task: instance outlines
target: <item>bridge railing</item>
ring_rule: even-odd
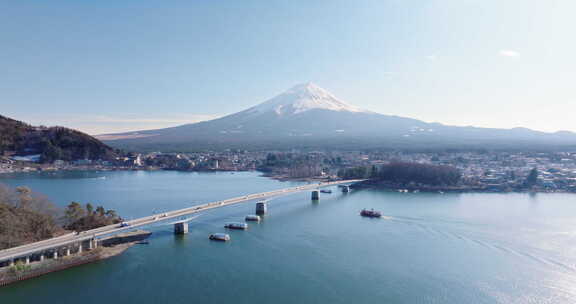
[[[53,238],[0,251],[0,256],[7,255],[14,256],[13,252],[24,252],[28,254],[35,251],[46,250],[46,245],[50,248],[60,247],[73,242],[82,241],[94,237],[119,232],[130,229],[137,226],[147,225],[158,220],[165,220],[192,213],[215,208],[234,204],[250,200],[298,191],[339,184],[358,182],[363,180],[346,180],[342,181],[324,182],[299,186],[260,193],[251,194],[247,195],[190,207],[173,211],[165,212],[165,216],[153,215],[127,221],[130,225],[125,227],[121,227],[117,224],[110,225],[82,232],[79,234],[70,234],[56,238]],[[58,242],[61,237],[63,242]],[[67,242],[68,237],[71,241]]]
[[[70,233],[61,236],[55,237],[48,239],[35,242],[30,244],[26,244],[15,247],[9,248],[2,250],[0,250],[0,253],[7,253],[15,251],[17,251],[25,249],[31,245],[32,244],[36,245],[40,245],[51,242],[52,241],[64,239],[72,237],[76,235],[76,233]]]

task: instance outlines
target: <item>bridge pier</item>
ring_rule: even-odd
[[[27,244],[16,250],[7,252],[0,252],[0,266],[8,264],[13,265],[17,262],[24,261],[27,254],[29,261],[35,261],[49,259],[58,259],[58,254],[67,255],[97,248],[99,244],[96,235],[115,234],[119,231],[126,229],[116,226],[100,230],[90,238],[90,234],[78,233],[56,238],[44,244],[42,251],[37,251],[37,246],[43,243]],[[318,200],[320,196],[318,190],[314,191],[312,190],[327,186],[348,184],[361,181],[362,180],[341,180],[343,181],[327,182],[307,185],[248,195],[231,199],[199,205],[170,212],[169,218],[175,217],[171,214],[178,214],[178,216],[185,216],[191,214],[200,212],[204,210],[231,205],[255,199],[261,200],[256,203],[256,215],[263,215],[267,213],[267,198],[298,192],[312,191],[312,199]],[[133,227],[147,225],[155,222],[160,217],[154,216],[148,216],[132,221]],[[186,224],[181,224],[180,228],[174,227],[176,232],[186,233],[188,229]],[[350,192],[349,186],[343,186],[342,192]]]
[[[9,263],[9,266],[12,267],[15,265],[15,260],[13,259],[11,259]]]
[[[350,187],[346,185],[347,186],[343,186],[342,188],[342,192],[344,193],[346,193],[350,192]]]
[[[261,201],[256,203],[256,208],[255,213],[258,215],[263,215],[267,213],[267,203],[265,201]]]
[[[184,234],[188,233],[189,227],[188,223],[186,222],[180,222],[174,224],[174,233],[177,234]]]
[[[313,190],[311,194],[311,199],[315,201],[318,200],[319,200],[319,190]]]

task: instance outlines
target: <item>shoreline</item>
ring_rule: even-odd
[[[103,167],[95,166],[93,167],[83,166],[81,167],[52,168],[25,167],[16,169],[6,170],[0,171],[0,176],[4,175],[22,173],[49,173],[64,172],[68,172],[79,171],[77,172],[90,171],[106,172],[117,171],[161,171],[164,169],[158,168],[142,168],[120,167]]]
[[[63,257],[57,260],[49,259],[42,262],[34,262],[18,269],[18,266],[3,267],[0,271],[0,288],[8,285],[46,275],[55,272],[86,264],[92,263],[111,258],[120,255],[139,242],[148,238],[152,233],[144,230],[137,230],[106,238],[101,240],[101,246],[95,249],[78,254]]]
[[[11,174],[24,173],[44,173],[67,172],[85,172],[89,171],[102,172],[125,171],[142,171],[146,172],[161,171],[192,172],[255,172],[260,173],[260,176],[283,182],[299,182],[312,183],[339,180],[333,177],[324,177],[320,176],[314,177],[290,177],[286,175],[256,170],[179,170],[165,169],[154,167],[138,168],[120,167],[82,166],[77,167],[57,168],[38,170],[39,169],[4,171],[0,171],[0,177]],[[576,193],[575,191],[571,191],[560,189],[544,189],[529,190],[525,189],[519,190],[511,188],[494,187],[484,186],[460,186],[456,187],[436,186],[406,186],[365,181],[351,185],[351,189],[375,189],[386,190],[392,192],[401,192],[450,193]]]
[[[23,173],[45,173],[68,172],[90,172],[88,171],[101,172],[128,171],[142,171],[146,172],[161,171],[189,172],[200,173],[225,172],[255,172],[260,173],[262,177],[264,177],[280,181],[309,182],[320,182],[330,180],[335,180],[328,177],[289,177],[289,176],[256,170],[182,170],[166,169],[154,167],[137,168],[131,167],[112,167],[90,166],[80,166],[76,167],[56,168],[46,168],[42,169],[31,167],[24,167],[16,170],[4,171],[0,171],[0,177],[4,175]]]
[[[285,175],[277,174],[255,170],[255,172],[257,172],[261,173],[261,176],[264,177],[283,182],[287,181],[300,182],[310,182],[308,183],[314,182],[333,181],[334,179],[333,178],[325,177],[290,177]]]
[[[576,194],[576,192],[557,189],[552,190],[534,189],[531,190],[527,189],[514,189],[512,188],[500,189],[478,186],[457,186],[453,187],[447,186],[407,186],[375,182],[371,181],[364,181],[366,182],[361,182],[351,185],[351,189],[372,189],[383,190],[391,192],[418,193],[418,192],[427,193],[569,193]]]

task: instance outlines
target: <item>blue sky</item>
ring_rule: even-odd
[[[373,111],[448,124],[508,128],[520,126],[547,131],[576,130],[573,116],[576,111],[576,59],[576,41],[574,37],[576,1],[570,0],[289,0],[199,0],[177,1],[124,0],[74,1],[21,1],[3,2],[0,14],[0,114],[37,124],[69,126],[93,134],[165,127],[230,114],[264,101],[299,83],[311,81],[353,104]]]

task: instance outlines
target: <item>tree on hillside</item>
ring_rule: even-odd
[[[28,187],[21,187],[14,189],[0,184],[0,250],[52,237],[63,231],[56,221],[59,213],[57,208],[44,197],[33,192]]]
[[[86,215],[86,212],[78,202],[71,202],[66,208],[64,217],[67,225],[71,224],[77,221]]]
[[[105,210],[102,206],[98,206],[96,209],[96,213],[97,215],[102,217],[105,216],[106,212]]]
[[[0,184],[0,250],[38,241],[57,236],[66,232],[57,220],[64,220],[65,227],[72,230],[81,231],[118,223],[122,220],[114,210],[105,210],[101,205],[94,210],[91,204],[86,204],[86,209],[79,202],[71,202],[63,212],[50,202],[46,197],[34,192],[28,187],[13,188]]]
[[[87,203],[86,206],[86,211],[87,215],[92,215],[94,211],[94,209],[92,205],[93,204]]]
[[[403,162],[395,162],[379,167],[359,167],[343,169],[338,172],[339,177],[346,179],[363,179],[368,178],[376,180],[405,185],[412,183],[439,186],[450,186],[458,184],[461,178],[461,172],[456,168],[448,166]]]
[[[93,229],[104,226],[118,223],[122,220],[114,210],[107,210],[102,206],[98,206],[94,209],[93,204],[87,203],[83,208],[81,204],[72,201],[68,206],[65,212],[66,224],[65,228],[69,230],[82,231]]]
[[[539,172],[537,168],[533,168],[528,175],[525,181],[525,186],[529,188],[533,187],[537,184],[538,180]]]
[[[107,210],[105,215],[108,217],[113,218],[119,217],[118,216],[115,210]]]
[[[16,192],[18,195],[18,205],[23,208],[25,208],[30,207],[30,206],[32,199],[31,194],[32,192],[30,188],[23,186],[21,186],[16,188]]]

